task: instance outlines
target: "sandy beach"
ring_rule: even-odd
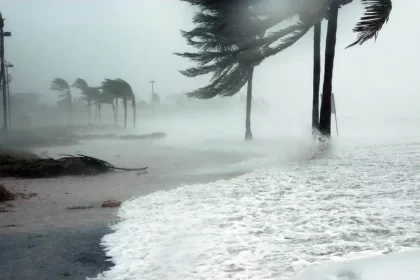
[[[243,154],[234,152],[175,148],[163,145],[157,145],[152,141],[132,141],[101,140],[97,141],[85,141],[82,145],[32,150],[37,154],[43,153],[55,158],[60,154],[74,154],[79,153],[102,158],[120,167],[149,167],[147,172],[129,172],[117,171],[97,176],[50,178],[46,179],[24,179],[6,178],[1,181],[13,193],[37,194],[29,199],[21,199],[11,202],[12,207],[7,208],[10,212],[0,213],[0,279],[85,279],[96,275],[112,265],[106,258],[99,244],[102,237],[110,232],[109,225],[117,221],[117,208],[101,208],[102,201],[111,199],[123,201],[157,191],[170,189],[186,184],[205,183],[224,178],[231,178],[243,173],[247,170],[231,169],[227,167],[243,161],[248,157]],[[72,207],[89,207],[88,209],[68,210]]]

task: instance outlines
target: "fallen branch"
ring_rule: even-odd
[[[40,178],[70,175],[95,175],[108,172],[113,170],[130,171],[142,171],[147,170],[148,167],[136,168],[126,168],[116,167],[108,162],[100,159],[80,154],[76,156],[70,155],[63,155],[64,157],[58,159],[33,157],[20,157],[6,154],[4,155],[0,155],[0,177]]]

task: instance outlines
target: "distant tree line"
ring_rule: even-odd
[[[89,119],[89,123],[91,122],[92,106],[95,108],[95,118],[101,124],[101,113],[102,105],[110,105],[114,113],[114,123],[117,124],[118,118],[118,103],[120,99],[124,109],[124,127],[127,127],[127,108],[129,101],[131,103],[133,114],[133,124],[135,127],[136,121],[136,100],[135,95],[130,84],[122,79],[105,79],[99,87],[90,87],[87,82],[81,78],[77,78],[71,86],[62,78],[55,78],[51,83],[50,89],[59,92],[60,100],[60,104],[67,104],[69,117],[72,118],[72,106],[73,100],[72,98],[71,87],[81,90],[82,98],[86,103]]]

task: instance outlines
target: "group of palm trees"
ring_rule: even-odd
[[[197,65],[181,72],[184,76],[191,77],[208,74],[212,74],[211,84],[188,93],[192,97],[206,99],[218,96],[231,96],[239,92],[243,86],[247,83],[246,127],[245,140],[252,140],[251,123],[252,82],[255,69],[263,60],[277,54],[291,46],[304,36],[310,29],[314,28],[314,48],[312,109],[312,130],[315,136],[318,131],[329,139],[331,132],[331,117],[332,85],[339,9],[354,0],[272,0],[268,1],[260,0],[181,0],[198,7],[199,11],[194,16],[193,23],[197,26],[189,31],[181,31],[189,46],[197,48],[198,52],[175,53],[194,61]],[[358,34],[358,38],[350,47],[361,44],[377,36],[383,25],[387,22],[392,9],[392,0],[360,0],[364,6],[365,12],[353,30]],[[324,78],[322,92],[321,108],[319,112],[319,95],[321,72],[321,24],[324,19],[328,21],[325,51]],[[287,23],[287,27],[273,31],[277,25]],[[290,24],[289,20],[296,16],[300,17],[297,22]]]
[[[99,87],[91,87],[84,79],[78,78],[75,81],[71,86],[62,78],[54,78],[49,89],[59,91],[62,103],[67,103],[69,116],[71,119],[72,115],[72,106],[73,100],[71,91],[71,87],[77,88],[81,91],[82,97],[86,102],[89,114],[89,124],[91,121],[91,110],[92,104],[95,108],[95,115],[99,123],[101,122],[101,109],[103,104],[111,105],[114,113],[114,123],[117,124],[118,118],[118,100],[121,98],[124,110],[124,127],[127,127],[127,105],[129,101],[131,101],[133,112],[133,125],[136,126],[136,100],[132,89],[128,82],[127,82],[122,79],[105,79]]]

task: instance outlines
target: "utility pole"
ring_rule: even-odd
[[[12,78],[8,71],[8,68],[12,68],[15,66],[9,62],[8,61],[5,67],[6,73],[7,91],[7,98],[8,116],[8,120],[9,128],[11,128],[11,106],[10,89],[10,83],[12,80]]]
[[[3,129],[6,133],[8,130],[8,122],[7,117],[8,119],[7,96],[7,92],[6,88],[7,78],[5,69],[4,52],[5,54],[4,41],[4,37],[8,37],[11,36],[11,32],[4,32],[4,17],[3,19],[1,12],[0,15],[0,70],[2,86],[3,96],[4,124]]]
[[[3,110],[4,124],[3,129],[6,133],[8,130],[8,125],[7,116],[8,118],[7,109],[7,102],[6,81],[5,69],[4,60],[4,30],[3,32],[4,24],[4,20],[0,12],[0,63],[1,63],[0,67],[2,87],[3,95]]]
[[[153,103],[154,89],[154,85],[155,81],[154,80],[152,80],[148,82],[151,83],[152,87],[151,104]]]

